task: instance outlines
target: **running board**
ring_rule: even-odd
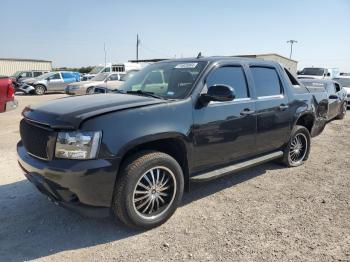
[[[279,158],[283,156],[283,151],[278,151],[249,160],[242,162],[229,166],[219,169],[191,177],[191,181],[194,182],[203,182],[219,178],[220,177],[251,167]]]

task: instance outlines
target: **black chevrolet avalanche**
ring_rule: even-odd
[[[217,57],[169,60],[149,65],[126,82],[119,89],[109,93],[62,98],[39,105],[25,108],[20,126],[21,141],[17,145],[19,163],[29,181],[53,201],[67,208],[75,210],[86,215],[97,216],[113,215],[128,226],[140,228],[150,228],[162,224],[173,214],[180,203],[184,192],[189,190],[191,181],[206,181],[272,160],[279,160],[289,167],[301,165],[308,157],[310,150],[310,138],[322,132],[327,120],[328,98],[322,93],[311,93],[281,65],[275,62],[252,59]]]

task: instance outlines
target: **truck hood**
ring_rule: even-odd
[[[134,95],[109,93],[103,95],[99,94],[95,95],[89,95],[74,97],[69,97],[58,99],[33,106],[29,106],[24,109],[22,113],[25,118],[32,121],[49,126],[54,129],[79,129],[82,122],[89,118],[97,116],[106,113],[135,108],[148,106],[163,103],[166,101],[153,98]]]

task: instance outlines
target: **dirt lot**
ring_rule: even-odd
[[[310,160],[302,167],[289,169],[274,163],[267,164],[209,183],[193,185],[191,193],[186,193],[182,205],[168,222],[161,227],[145,232],[133,231],[113,222],[109,219],[86,219],[52,204],[29,183],[25,179],[16,161],[15,145],[19,138],[18,126],[22,109],[26,105],[60,97],[65,95],[46,95],[41,97],[29,96],[17,96],[21,108],[0,115],[0,261],[22,261],[26,260],[59,261],[177,261],[181,260],[207,261],[350,261],[350,115],[343,121],[336,120],[328,124],[323,134],[313,140]]]

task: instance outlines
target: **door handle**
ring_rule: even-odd
[[[282,104],[278,107],[282,110],[290,108],[289,107],[289,106],[285,104]]]
[[[250,108],[246,108],[240,112],[240,115],[245,116],[250,115],[255,113],[255,111],[248,109]]]

